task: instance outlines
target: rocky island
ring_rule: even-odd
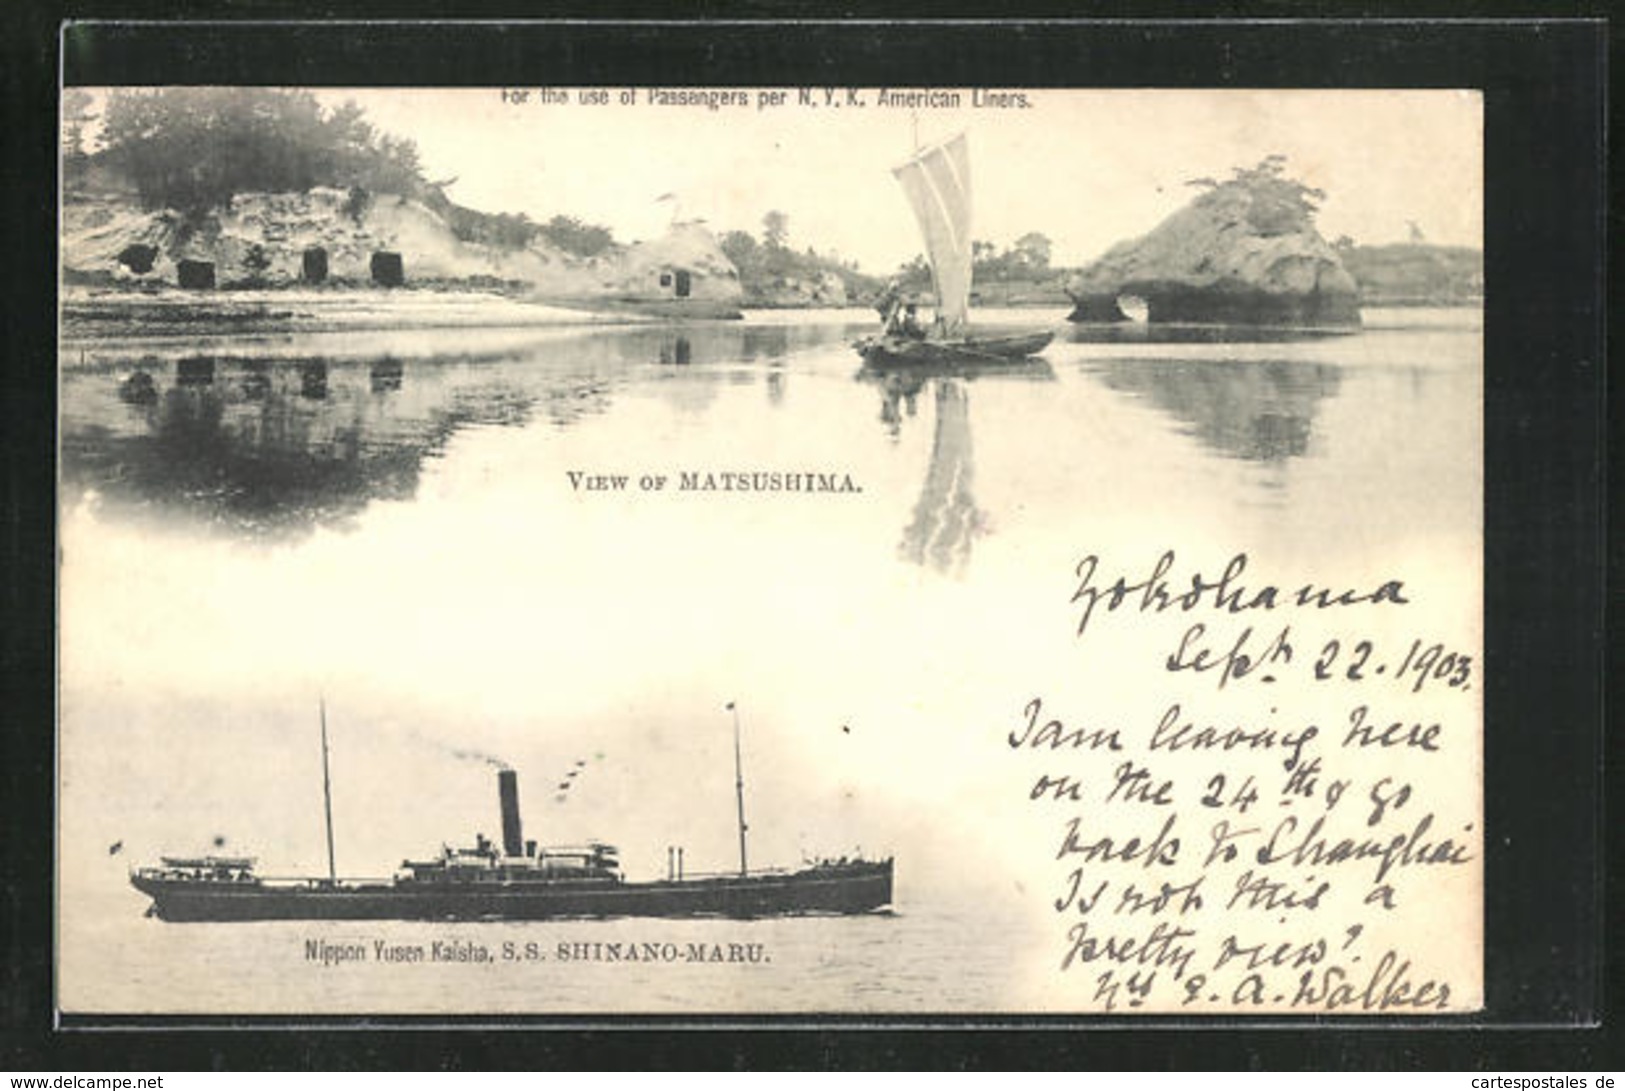
[[[1322,238],[1314,224],[1315,203],[1323,194],[1285,176],[1283,157],[1270,156],[1254,168],[1236,170],[1229,181],[1195,180],[1204,191],[1143,237],[1121,243],[1068,279],[1066,290],[1075,307],[1069,318],[1075,322],[1121,322],[1143,305],[1145,320],[1155,323],[1226,323],[1356,327],[1360,323],[1359,288],[1335,249]]]

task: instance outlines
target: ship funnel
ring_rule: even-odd
[[[517,857],[523,855],[523,845],[516,772],[511,769],[500,769],[498,774],[502,827],[503,851],[506,856]]]

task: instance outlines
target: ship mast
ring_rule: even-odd
[[[336,873],[334,849],[328,752],[327,728],[325,716],[325,697],[319,699],[320,708],[325,822],[330,885],[336,885]]]
[[[744,878],[747,874],[746,837],[747,825],[744,818],[742,767],[740,745],[740,730],[738,713],[735,702],[728,702],[727,709],[733,713],[736,775],[736,791],[740,863],[740,875]]]

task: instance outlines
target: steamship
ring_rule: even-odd
[[[324,709],[322,728],[329,867],[327,877],[275,878],[257,874],[252,856],[160,856],[160,865],[139,867],[129,874],[132,885],[153,900],[147,914],[166,921],[353,920],[525,920],[626,917],[758,917],[822,914],[858,914],[885,910],[892,901],[893,859],[828,859],[795,870],[747,868],[742,777],[739,772],[737,712],[735,720],[736,787],[738,792],[740,861],[737,873],[684,875],[680,849],[669,853],[666,879],[628,882],[622,875],[616,847],[595,840],[576,846],[543,846],[523,838],[516,771],[504,768],[497,773],[502,832],[501,845],[477,834],[473,847],[445,847],[431,860],[405,860],[391,880],[340,879],[335,873]]]

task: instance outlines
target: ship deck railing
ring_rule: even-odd
[[[330,879],[323,877],[265,875],[247,871],[230,877],[221,877],[211,874],[179,869],[151,866],[134,869],[134,875],[161,880],[182,880],[226,886],[258,884],[292,888],[318,889],[336,886],[388,886],[394,881],[389,877],[365,877],[349,876]]]
[[[268,875],[254,877],[262,882],[283,885],[293,885],[312,888],[322,888],[334,886],[389,886],[393,881],[392,877],[341,876],[331,880],[323,877],[299,876],[275,876]]]
[[[657,881],[670,882],[697,880],[721,880],[770,876],[789,876],[822,869],[835,871],[850,868],[873,866],[886,860],[847,859],[843,860],[822,860],[810,862],[796,867],[753,867],[743,874],[737,869],[704,872],[686,871],[677,876],[667,876]]]

